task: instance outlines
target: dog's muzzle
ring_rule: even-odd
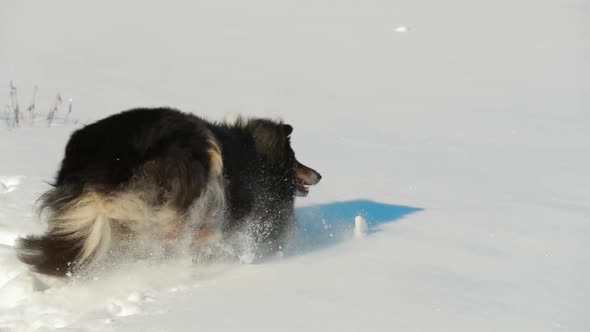
[[[321,180],[322,176],[318,172],[313,169],[306,166],[298,162],[297,161],[296,168],[296,174],[297,178],[296,189],[296,193],[295,191],[296,196],[303,197],[308,195],[309,191],[309,186],[317,184]]]

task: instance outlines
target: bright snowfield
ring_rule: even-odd
[[[2,1],[0,15],[0,105],[10,104],[8,81],[14,82],[22,110],[27,108],[37,84],[36,111],[47,114],[59,92],[64,102],[51,128],[42,120],[13,129],[0,128],[0,331],[44,331],[65,328],[71,331],[590,331],[590,9],[586,0],[425,1],[421,0],[359,1],[201,1],[197,2],[101,1]],[[172,106],[217,120],[230,113],[282,118],[294,126],[293,144],[300,160],[320,171],[325,178],[298,203],[300,253],[259,264],[217,264],[202,267],[181,259],[159,264],[133,262],[86,280],[46,286],[16,260],[12,246],[16,236],[44,230],[34,213],[34,202],[55,174],[70,132],[106,115],[136,106]],[[69,99],[73,99],[71,116],[65,119]],[[365,235],[362,218],[363,214],[369,227]]]

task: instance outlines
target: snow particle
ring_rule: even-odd
[[[133,292],[128,295],[127,300],[130,302],[136,303],[140,303],[143,302],[144,297],[142,293],[138,292]]]
[[[365,237],[368,231],[368,225],[366,220],[363,216],[359,215],[358,214],[355,218],[354,236],[357,238],[361,238]]]
[[[239,257],[240,263],[246,264],[250,264],[254,262],[255,258],[255,254],[253,252],[247,251],[240,255]]]
[[[406,26],[399,26],[395,28],[394,27],[393,31],[399,33],[404,33],[408,31],[408,27]]]
[[[117,303],[113,301],[108,304],[106,309],[107,309],[108,312],[113,315],[118,315],[122,310],[122,306]]]

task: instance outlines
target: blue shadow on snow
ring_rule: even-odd
[[[412,213],[418,212],[424,210],[420,208],[382,203],[366,200],[357,200],[329,203],[296,208],[295,213],[298,221],[297,242],[296,248],[300,251],[307,251],[320,249],[334,245],[347,239],[353,237],[354,225],[354,220],[357,215],[363,215],[367,221],[369,234],[379,231],[380,225],[387,223],[394,222]]]

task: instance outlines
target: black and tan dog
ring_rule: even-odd
[[[187,243],[190,250],[199,251],[216,240],[241,232],[249,233],[255,245],[256,255],[261,256],[280,250],[294,224],[294,196],[307,196],[309,186],[317,183],[322,178],[317,172],[298,162],[290,145],[291,125],[265,119],[238,119],[232,123],[211,123],[193,115],[166,108],[136,109],[120,113],[86,126],[73,133],[66,147],[65,155],[53,188],[40,198],[42,210],[48,221],[48,230],[42,235],[18,239],[17,252],[20,260],[33,266],[35,271],[45,274],[61,276],[89,267],[109,256],[130,250],[142,243],[159,243],[168,249]]]

